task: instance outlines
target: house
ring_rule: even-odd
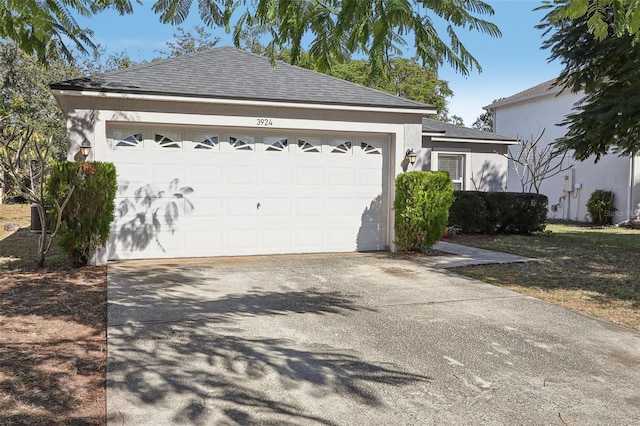
[[[93,146],[87,160],[114,162],[118,175],[116,211],[108,246],[100,252],[99,260],[357,251],[394,249],[393,208],[395,177],[404,171],[428,167],[432,157],[441,164],[458,160],[437,154],[464,154],[464,168],[471,159],[462,134],[447,141],[448,130],[422,118],[435,112],[435,108],[281,62],[274,68],[268,59],[230,47],[220,48],[51,85],[52,92],[68,118],[69,160],[80,160],[79,148],[85,140]],[[411,165],[405,155],[410,150],[421,153],[418,164]],[[462,169],[463,186],[468,186],[470,168]],[[486,143],[472,138],[474,148]]]
[[[518,144],[515,138],[498,135],[494,133],[459,126],[431,119],[423,118],[422,137],[422,153],[418,167],[423,170],[444,170],[448,172],[454,184],[454,190],[504,191],[507,189],[508,161],[505,156],[510,145]]]
[[[553,218],[580,221],[590,221],[586,204],[595,189],[609,190],[613,191],[617,210],[614,222],[620,222],[632,218],[637,205],[640,201],[640,168],[638,158],[621,157],[612,154],[603,156],[596,164],[593,157],[582,162],[574,161],[569,154],[564,161],[566,166],[573,164],[568,170],[544,181],[539,191],[549,197],[549,217]],[[504,135],[525,140],[534,140],[540,137],[539,147],[542,147],[554,142],[565,135],[567,128],[559,125],[583,97],[584,93],[575,93],[555,85],[553,79],[493,103],[483,108],[493,114],[494,131]],[[515,171],[510,167],[507,184],[508,191],[520,191],[522,186]]]

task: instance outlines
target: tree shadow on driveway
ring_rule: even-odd
[[[313,343],[293,333],[292,337],[271,337],[265,333],[265,325],[279,329],[283,326],[295,328],[296,323],[314,318],[336,316],[342,321],[349,321],[350,314],[372,309],[357,304],[350,295],[321,288],[280,291],[252,290],[230,293],[217,290],[215,277],[202,277],[191,270],[192,274],[179,274],[181,281],[167,272],[146,281],[127,281],[132,275],[124,274],[109,282],[109,308],[108,419],[114,423],[153,422],[154,415],[160,423],[223,424],[336,424],[335,413],[342,409],[334,405],[337,401],[365,407],[384,406],[378,386],[398,387],[419,382],[429,382],[429,377],[408,373],[392,363],[367,360],[355,350],[334,347],[327,341]],[[325,408],[333,413],[324,416]]]

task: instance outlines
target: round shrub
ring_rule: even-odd
[[[592,193],[587,203],[587,208],[593,224],[602,225],[613,224],[613,218],[617,210],[614,206],[614,193],[611,191],[607,191],[598,189]]]

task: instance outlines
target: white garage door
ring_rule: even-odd
[[[112,227],[109,259],[183,257],[382,250],[387,247],[387,139],[361,135],[295,134],[288,132],[257,133],[247,130],[215,129],[177,129],[173,128],[108,126],[107,160],[116,164],[119,185],[116,203],[116,219]]]

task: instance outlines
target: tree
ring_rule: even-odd
[[[336,64],[324,73],[332,76],[366,86],[398,96],[435,106],[438,110],[438,115],[442,117],[446,116],[448,112],[446,103],[446,99],[454,94],[449,87],[447,82],[439,79],[434,71],[422,66],[414,59],[392,58],[385,72],[386,77],[372,77],[370,73],[371,64],[367,61],[361,60],[352,60],[342,64]],[[315,69],[313,63],[305,61],[304,65],[308,68]]]
[[[510,147],[506,154],[500,154],[508,159],[511,167],[521,183],[522,191],[529,193],[534,192],[539,194],[541,187],[543,181],[556,175],[573,167],[573,163],[565,164],[565,160],[567,155],[567,151],[559,151],[555,149],[553,144],[548,144],[543,147],[538,145],[544,134],[544,129],[536,138],[532,135],[529,140],[523,140],[518,138],[518,145],[515,147]]]
[[[11,41],[15,42],[21,50],[28,54],[35,54],[41,62],[47,62],[52,58],[57,58],[61,54],[69,60],[73,58],[73,47],[84,54],[95,47],[91,39],[92,34],[90,30],[80,28],[77,22],[73,17],[74,13],[85,16],[110,8],[115,8],[121,14],[132,13],[133,9],[130,0],[4,0],[0,5],[0,39]]]
[[[17,126],[25,126],[31,128],[38,134],[52,142],[52,156],[56,159],[62,159],[66,154],[66,121],[63,115],[51,94],[48,85],[53,81],[59,81],[80,76],[81,74],[77,67],[70,65],[62,59],[51,60],[48,66],[43,66],[34,56],[23,53],[14,43],[0,43],[0,117],[7,117]]]
[[[485,112],[479,115],[476,120],[472,125],[472,128],[484,131],[493,132],[493,115],[489,111],[485,111]]]
[[[555,7],[548,17],[549,22],[553,24],[559,24],[567,20],[575,20],[580,19],[585,21],[588,31],[598,41],[602,41],[611,36],[620,37],[631,36],[638,40],[640,29],[640,2],[633,0],[559,0],[548,1],[540,9]]]
[[[600,41],[589,30],[588,20],[586,16],[573,20],[553,21],[553,10],[540,27],[547,29],[547,34],[551,34],[542,46],[551,49],[550,60],[559,60],[564,66],[556,84],[574,92],[584,91],[585,96],[561,124],[569,126],[566,135],[558,141],[557,148],[564,150],[574,150],[574,157],[579,160],[584,160],[593,155],[597,162],[602,155],[612,152],[622,155],[635,155],[640,149],[640,60],[640,50],[630,35],[607,38]],[[615,12],[609,7],[606,11],[606,19],[610,29],[615,27]]]
[[[13,190],[29,202],[36,205],[42,229],[38,244],[38,266],[43,267],[53,240],[61,225],[60,214],[50,234],[48,227],[47,209],[49,202],[54,202],[57,211],[63,212],[74,190],[74,185],[59,194],[60,198],[48,199],[45,189],[46,182],[51,172],[52,158],[51,149],[53,145],[51,141],[37,134],[30,126],[16,126],[4,117],[0,124],[0,184],[4,184],[9,178],[15,184]]]
[[[169,51],[157,51],[163,56],[170,57],[174,57],[197,52],[213,48],[219,43],[220,39],[219,37],[212,38],[212,34],[203,27],[198,25],[194,27],[195,33],[186,31],[181,27],[177,27],[177,32],[173,34],[174,41],[169,41],[165,44],[169,47]]]
[[[227,0],[219,4],[213,0],[198,0],[198,11],[205,26],[233,29],[236,46],[240,44],[240,36],[246,27],[267,28],[268,39],[266,53],[274,59],[278,49],[285,46],[291,48],[291,63],[298,63],[304,43],[310,40],[309,55],[319,69],[329,69],[335,62],[344,62],[354,53],[368,55],[371,75],[381,76],[389,59],[404,52],[408,45],[408,39],[412,39],[415,55],[427,68],[436,69],[446,62],[465,76],[474,68],[481,70],[480,65],[463,44],[457,34],[457,30],[471,30],[497,37],[501,35],[497,26],[482,18],[494,14],[493,7],[481,0],[447,1],[417,0],[379,0],[373,1],[351,0],[301,0],[296,2],[263,0],[248,2],[237,0]],[[90,31],[80,28],[72,17],[74,13],[86,16],[112,7],[122,14],[134,11],[130,0],[7,0],[0,8],[0,37],[15,41],[25,52],[34,53],[42,60],[46,60],[59,49],[68,57],[72,55],[67,43],[69,39],[82,53],[93,47]],[[156,0],[152,7],[162,23],[182,24],[189,14],[193,0]],[[445,30],[448,40],[437,30],[437,20],[446,21]],[[241,5],[245,9],[241,14],[233,14]]]

